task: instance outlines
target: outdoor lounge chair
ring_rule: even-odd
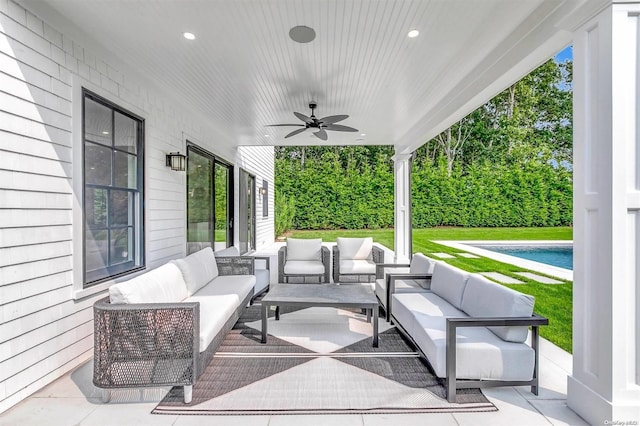
[[[373,245],[373,240],[371,237],[365,238],[347,238],[337,237],[337,243],[333,248],[333,278],[335,283],[354,282],[371,283],[375,281],[376,273],[376,264],[380,264],[384,262],[384,251],[380,248]]]
[[[285,246],[281,247],[278,252],[278,269],[279,283],[289,283],[292,278],[294,283],[297,282],[305,283],[309,282],[316,283],[326,283],[330,282],[330,253],[327,247],[322,246],[322,239],[298,239],[288,238]]]

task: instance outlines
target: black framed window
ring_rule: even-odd
[[[144,228],[143,224],[144,174],[143,152],[144,144],[144,120],[89,91],[83,89],[83,109],[84,231],[84,288],[114,277],[124,275],[144,268]]]

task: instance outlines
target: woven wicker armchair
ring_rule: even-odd
[[[93,381],[94,385],[105,390],[103,399],[106,403],[110,397],[109,389],[123,388],[169,386],[183,386],[185,404],[191,401],[192,387],[229,331],[237,321],[242,311],[248,304],[253,294],[252,289],[205,349],[199,348],[200,322],[200,302],[111,304],[108,296],[94,303],[94,362]],[[217,259],[219,275],[253,275],[254,261],[250,258],[236,257]]]

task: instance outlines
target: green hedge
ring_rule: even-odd
[[[482,163],[467,166],[464,173],[456,166],[449,177],[444,161],[414,165],[412,176],[412,207],[413,227],[420,228],[438,226],[496,227],[564,226],[572,224],[572,175],[570,170],[540,160],[511,164]],[[278,236],[288,229],[372,229],[393,227],[394,187],[392,163],[381,156],[375,161],[348,161],[345,165],[334,152],[325,152],[320,160],[308,159],[303,163],[289,159],[276,159],[276,225]]]

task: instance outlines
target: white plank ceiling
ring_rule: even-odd
[[[62,16],[86,40],[90,40],[203,114],[236,145],[396,144],[399,151],[410,152],[570,43],[572,30],[586,11],[599,8],[603,0],[185,0],[130,1],[126,0],[89,1],[85,0],[26,0],[21,3],[41,14]],[[293,110],[309,115],[308,103],[312,100],[318,101],[317,117],[345,113],[351,116],[341,123],[361,130],[357,133],[329,132],[329,141],[323,142],[306,132],[284,140],[293,127],[267,128],[267,124],[299,122],[292,114]],[[288,30],[298,24],[315,28],[317,38],[303,45],[290,39]],[[181,36],[186,30],[197,35],[191,42]],[[417,38],[406,37],[411,28],[421,31]]]

